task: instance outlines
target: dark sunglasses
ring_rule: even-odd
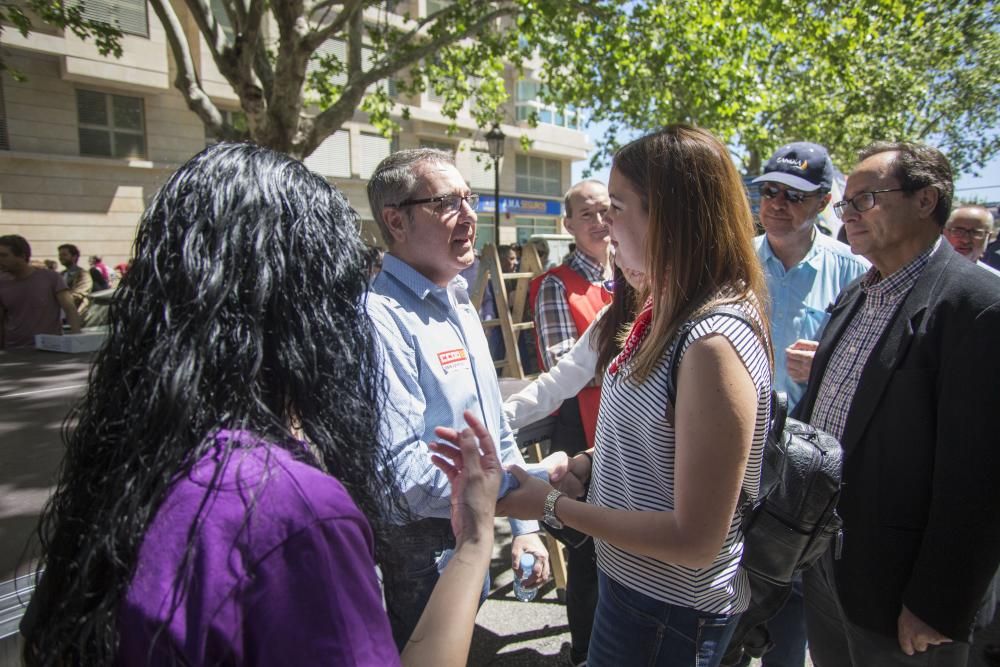
[[[822,192],[808,193],[798,190],[793,189],[781,188],[771,184],[764,184],[759,187],[760,195],[764,198],[770,200],[782,195],[786,201],[792,204],[800,204],[808,199],[816,197],[822,194]]]

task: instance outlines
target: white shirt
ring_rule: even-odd
[[[599,313],[567,353],[563,355],[551,370],[540,375],[529,385],[506,400],[503,405],[504,413],[512,429],[518,429],[541,419],[555,411],[563,401],[576,395],[596,376],[597,353],[594,335],[595,325],[608,310],[607,305]]]

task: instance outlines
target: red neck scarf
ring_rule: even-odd
[[[641,310],[635,319],[622,350],[612,362],[608,369],[608,374],[614,375],[630,360],[638,346],[644,339],[648,333],[652,322],[652,299],[650,296],[646,301]]]

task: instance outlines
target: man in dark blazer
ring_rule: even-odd
[[[940,235],[951,209],[954,176],[944,155],[924,145],[879,143],[865,150],[834,210],[844,221],[852,251],[872,261],[873,269],[841,292],[820,341],[805,394],[796,412],[799,417],[838,436],[845,450],[844,483],[839,509],[844,521],[844,538],[806,575],[805,590],[809,646],[815,666],[966,665],[973,619],[1000,560],[1000,452],[995,419],[1000,410],[1000,358],[991,352],[1000,338],[1000,279],[965,260]]]

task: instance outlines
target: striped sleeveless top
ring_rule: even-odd
[[[668,351],[644,383],[636,385],[628,381],[632,364],[627,364],[618,373],[604,377],[597,430],[593,477],[588,502],[610,508],[642,511],[674,509],[674,479],[675,433],[666,416],[667,394]],[[738,507],[721,550],[712,564],[704,569],[690,568],[627,552],[601,540],[596,540],[598,565],[605,574],[626,587],[661,601],[710,613],[725,614],[739,613],[747,609],[750,593],[746,577],[739,566],[743,550],[742,515]],[[757,497],[761,472],[762,455],[770,413],[771,372],[767,349],[748,324],[726,316],[713,316],[703,320],[693,328],[679,354],[681,361],[690,344],[709,334],[721,334],[730,341],[747,370],[757,390],[758,401],[753,441],[742,487],[751,498]],[[738,304],[752,319],[758,319],[753,307],[745,301]]]

